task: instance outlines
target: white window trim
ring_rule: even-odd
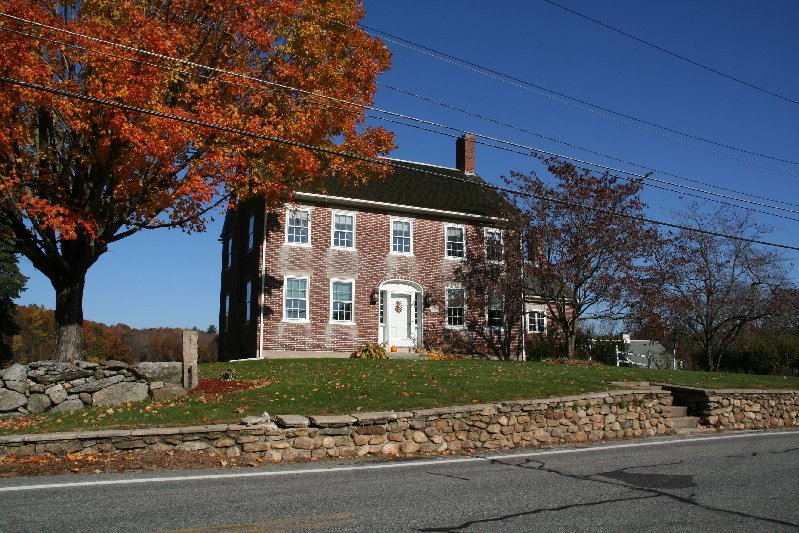
[[[389,246],[390,255],[407,256],[414,256],[414,219],[405,217],[390,217],[389,224],[389,233],[390,237]],[[394,222],[410,222],[410,252],[397,252],[393,250],[393,226]]]
[[[466,288],[463,284],[455,283],[449,283],[444,285],[444,292],[445,301],[444,310],[444,328],[452,330],[467,330],[467,313],[466,292]],[[449,324],[448,319],[449,298],[448,291],[450,289],[464,289],[464,295],[463,307],[464,313],[464,324],[461,326],[454,326]]]
[[[328,320],[329,324],[342,325],[356,325],[355,314],[355,279],[331,278],[329,288],[329,307]],[[333,282],[338,282],[351,283],[352,287],[352,320],[346,321],[333,320]]]
[[[485,327],[491,330],[496,331],[504,331],[504,326],[507,322],[507,319],[505,305],[505,297],[503,296],[501,297],[502,305],[502,326],[493,326],[489,325],[489,319],[488,315],[490,310],[491,302],[490,297],[487,299],[485,307]]]
[[[248,250],[249,252],[255,248],[255,212],[251,212],[247,220],[248,228],[248,234],[247,238]]]
[[[495,264],[500,264],[504,263],[504,231],[500,229],[496,228],[484,228],[484,254],[487,262]],[[489,232],[499,232],[500,236],[501,260],[492,260],[488,259],[488,238],[487,236]]]
[[[310,295],[311,289],[310,280],[310,276],[292,275],[284,275],[282,302],[283,310],[283,322],[294,323],[310,323]],[[288,279],[303,279],[307,281],[306,288],[307,292],[306,303],[306,318],[304,319],[289,318],[286,316],[287,308],[286,304],[287,296],[287,292],[286,288]]]
[[[284,244],[288,246],[307,247],[311,247],[312,239],[312,213],[313,209],[311,207],[303,206],[295,206],[293,207],[287,207],[285,211],[284,236]],[[292,211],[306,211],[308,214],[308,243],[297,243],[288,241],[289,229],[289,213]]]
[[[355,212],[335,210],[331,214],[331,223],[330,244],[331,248],[339,250],[356,251],[357,222],[357,217]],[[335,219],[336,215],[342,215],[351,216],[353,221],[353,231],[352,229],[353,236],[352,243],[353,243],[352,247],[337,246],[334,244],[335,228]]]
[[[525,333],[540,334],[546,334],[548,327],[548,319],[546,309],[542,308],[534,308],[525,310]],[[544,322],[544,327],[543,331],[530,331],[530,314],[534,312],[543,314]]]
[[[444,224],[444,255],[445,259],[455,261],[464,261],[466,258],[466,226],[459,224]],[[447,236],[448,228],[458,228],[462,230],[463,234],[463,256],[461,257],[449,256],[447,253]]]
[[[232,235],[227,237],[226,244],[227,246],[225,258],[225,269],[228,270],[232,268],[233,260],[233,252],[232,254],[233,246],[233,239]]]

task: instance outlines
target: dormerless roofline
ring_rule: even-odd
[[[503,219],[499,217],[490,217],[468,213],[444,210],[383,202],[377,201],[335,196],[316,193],[300,192],[295,192],[296,199],[323,201],[351,206],[376,207],[396,211],[412,213],[429,214],[489,222],[495,222]]]

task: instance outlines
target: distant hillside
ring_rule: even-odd
[[[138,329],[122,324],[111,326],[98,322],[84,321],[84,348],[87,360],[117,359],[127,362],[150,361],[180,361],[182,356],[182,328],[160,328]],[[26,362],[51,358],[55,341],[55,330],[54,311],[37,305],[16,306],[16,321],[21,331],[10,340],[15,361]],[[217,361],[217,334],[198,331],[198,354],[201,362]]]

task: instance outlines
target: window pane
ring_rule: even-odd
[[[411,223],[407,221],[394,221],[392,227],[392,251],[402,253],[411,253]]]
[[[500,230],[487,230],[485,234],[486,240],[486,258],[490,261],[502,261],[503,257],[502,235]]]
[[[446,296],[447,302],[447,324],[450,326],[465,326],[465,289],[459,288],[451,288],[447,290]]]
[[[287,237],[289,243],[308,243],[309,212],[304,210],[290,210],[288,213],[288,230]]]
[[[487,323],[488,327],[503,327],[504,323],[504,303],[501,295],[494,294],[490,294],[488,298]]]
[[[287,278],[285,289],[285,308],[286,318],[293,319],[307,319],[307,279]]]
[[[352,248],[353,246],[354,234],[354,217],[350,215],[336,214],[334,217],[334,226],[333,245],[339,247]]]
[[[332,283],[332,315],[331,319],[334,321],[352,321],[353,282],[339,282],[337,281]]]
[[[446,255],[449,257],[464,257],[464,233],[463,228],[452,227],[448,227],[447,230]]]

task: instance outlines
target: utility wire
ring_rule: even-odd
[[[354,106],[364,110],[369,110],[447,130],[461,132],[458,128],[423,119],[317,93],[241,74],[223,69],[216,68],[153,52],[64,30],[61,31],[78,37],[94,40],[130,51],[222,73],[277,87],[283,90],[298,92]],[[680,188],[699,193],[766,208],[799,214],[797,210],[772,205],[680,184],[625,170],[509,141],[475,132],[475,136],[494,142],[527,150],[543,155],[555,157],[617,173],[631,176],[635,178]],[[72,47],[82,50],[159,68],[166,70],[165,66],[108,53],[54,39],[50,39],[7,28],[0,28],[1,31],[8,31],[21,35]],[[189,72],[177,69],[177,71],[189,75],[193,75],[254,90],[269,91],[265,89],[203,74]],[[366,114],[372,118],[411,127],[438,134],[444,134],[438,131],[376,116]],[[316,105],[322,105],[353,113],[357,111],[343,107],[304,99],[294,94],[288,96]],[[791,220],[796,219],[758,210],[754,211]],[[741,206],[715,201],[724,205],[744,208]],[[497,145],[482,143],[494,148],[503,149]],[[663,187],[656,187],[666,191],[677,192]],[[516,152],[528,156],[533,154],[526,152]],[[685,193],[690,196],[697,196]]]
[[[182,122],[193,125],[259,139],[322,153],[370,163],[382,166],[405,170],[469,184],[515,196],[523,197],[599,212],[618,217],[638,220],[651,224],[712,236],[795,251],[799,251],[799,246],[795,246],[716,232],[699,228],[637,216],[569,201],[538,195],[457,176],[421,169],[390,160],[373,158],[258,133],[236,128],[130,105],[115,101],[111,101],[7,77],[0,75],[0,81],[69,98],[73,98],[89,102]]]
[[[666,54],[727,79],[756,90],[791,103],[799,105],[799,100],[784,96],[726,73],[655,44],[642,38],[615,27],[551,0],[543,0],[544,2],[612,31]]]
[[[599,106],[500,72],[454,56],[359,23],[357,26],[348,24],[328,16],[303,9],[291,4],[296,10],[320,19],[324,19],[350,29],[360,29],[370,35],[467,70],[521,89],[526,90],[623,124],[685,145],[695,149],[703,151],[747,165],[779,174],[797,177],[797,175],[761,165],[720,152],[656,131],[641,126],[624,118],[690,138],[756,156],[792,164],[799,165],[798,162],[743,149],[678,131]],[[190,25],[196,23],[210,27],[207,22],[189,21]],[[172,16],[189,20],[184,16],[173,12]],[[287,5],[283,0],[271,0],[275,3]],[[151,5],[154,9],[165,12],[164,8]],[[597,110],[604,111],[612,115],[605,114]]]
[[[647,171],[658,173],[688,182],[706,186],[715,189],[729,192],[757,199],[795,207],[799,207],[797,204],[749,193],[672,173],[632,161],[627,160],[602,152],[534,131],[450,104],[378,81],[378,85],[399,93],[407,95],[423,101],[495,124],[543,139],[622,163],[637,167]]]

